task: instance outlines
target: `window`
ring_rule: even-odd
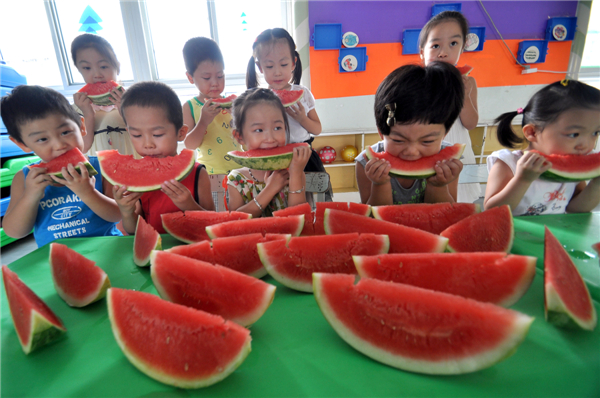
[[[581,66],[579,78],[587,83],[600,89],[600,54],[597,49],[600,48],[600,6],[591,1],[590,19],[589,17],[588,29],[581,61]]]

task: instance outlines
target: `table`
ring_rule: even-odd
[[[512,253],[533,255],[539,258],[534,282],[526,294],[513,308],[536,318],[525,340],[513,356],[485,370],[461,376],[431,376],[406,372],[381,364],[357,352],[342,340],[324,319],[313,296],[285,288],[269,277],[264,280],[277,286],[276,299],[262,318],[251,327],[252,351],[243,364],[226,379],[206,389],[180,390],[157,382],[141,373],[129,363],[114,340],[107,315],[105,299],[82,309],[69,308],[57,295],[52,284],[48,263],[48,247],[43,247],[9,265],[61,318],[68,329],[66,337],[27,356],[22,352],[9,313],[5,293],[1,291],[1,393],[3,397],[178,397],[182,396],[273,397],[385,397],[392,396],[429,397],[440,396],[463,397],[598,397],[600,392],[600,326],[593,332],[559,329],[545,322],[543,310],[543,244],[544,224],[548,225],[570,252],[590,288],[596,310],[600,313],[600,269],[598,258],[591,249],[591,244],[600,241],[600,213],[572,215],[521,217],[515,219],[516,236]],[[132,261],[132,237],[102,237],[87,239],[66,239],[61,242],[94,260],[108,273],[113,286],[155,293],[148,268],[137,268]],[[166,234],[163,238],[165,249],[179,243]]]

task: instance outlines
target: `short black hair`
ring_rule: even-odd
[[[114,49],[107,40],[102,37],[95,34],[85,33],[76,37],[71,44],[71,54],[74,65],[77,67],[77,52],[82,49],[91,48],[95,49],[100,54],[107,59],[107,60],[116,70],[118,75],[120,72],[120,64],[117,59]]]
[[[232,115],[233,128],[235,129],[243,136],[242,127],[246,118],[247,112],[252,107],[261,103],[269,104],[280,110],[283,116],[286,132],[286,143],[289,143],[290,137],[290,131],[287,113],[280,99],[272,90],[263,88],[253,88],[247,90],[235,99],[233,104]]]
[[[218,44],[212,39],[204,37],[196,37],[188,40],[185,44],[183,50],[183,57],[187,72],[191,75],[193,75],[199,64],[207,60],[219,63],[224,67],[224,59]]]
[[[0,105],[1,116],[10,136],[18,142],[24,144],[21,133],[21,128],[25,123],[42,119],[53,113],[62,115],[73,121],[79,126],[81,123],[81,117],[73,108],[65,97],[60,93],[53,89],[45,87],[33,85],[22,85],[15,88],[7,96],[2,97]]]
[[[177,131],[183,126],[183,120],[182,107],[179,98],[173,89],[164,83],[153,81],[146,81],[134,84],[126,90],[121,100],[121,114],[126,124],[125,113],[125,108],[132,106],[137,106],[145,108],[157,108],[162,109],[166,112],[168,120],[174,125]]]
[[[433,62],[426,66],[416,65],[405,65],[398,68],[389,74],[378,87],[375,97],[374,110],[377,128],[384,135],[389,135],[391,129],[388,120],[392,113],[385,106],[395,107],[393,113],[394,123],[403,125],[416,123],[431,124],[444,124],[447,133],[463,109],[464,93],[464,86],[462,78],[458,70],[452,65],[442,62]]]

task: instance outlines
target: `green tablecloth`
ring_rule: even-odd
[[[513,356],[492,367],[475,373],[458,376],[430,376],[410,373],[386,366],[360,354],[344,342],[326,322],[312,295],[289,290],[268,277],[264,280],[278,286],[274,302],[261,319],[251,327],[252,351],[243,364],[225,380],[205,389],[185,391],[166,386],[140,373],[124,356],[113,338],[104,299],[84,309],[71,309],[55,293],[48,266],[48,247],[43,247],[9,265],[63,320],[68,330],[65,338],[27,356],[21,350],[8,309],[5,293],[1,291],[1,397],[177,397],[181,396],[274,397],[385,397],[389,396],[513,397],[579,397],[600,395],[600,326],[593,332],[559,329],[545,322],[543,310],[543,224],[547,225],[572,254],[593,295],[596,310],[600,313],[600,269],[598,260],[590,245],[600,240],[600,213],[590,214],[519,218],[515,220],[516,232],[513,253],[538,256],[537,273],[529,292],[512,308],[536,318],[526,339]],[[103,238],[71,239],[60,241],[95,261],[108,273],[113,286],[140,290],[155,293],[148,269],[139,269],[132,261],[132,237]],[[169,236],[163,236],[164,247],[179,244]]]

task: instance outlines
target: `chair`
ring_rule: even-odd
[[[316,194],[316,202],[323,202],[327,200],[326,193],[330,187],[330,175],[326,172],[305,172],[306,180],[306,192]]]

